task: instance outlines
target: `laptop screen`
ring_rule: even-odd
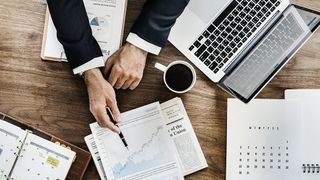
[[[293,6],[289,6],[281,18],[259,43],[255,46],[251,52],[247,54],[235,68],[224,78],[220,84],[226,90],[247,103],[262,89],[283,66],[289,59],[306,40],[311,35],[312,31],[319,26],[320,16],[308,11],[304,9],[298,9]]]

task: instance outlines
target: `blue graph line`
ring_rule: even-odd
[[[143,153],[146,148],[150,145],[156,136],[158,136],[159,133],[162,128],[163,130],[163,127],[161,126],[157,128],[156,132],[153,133],[148,141],[142,145],[140,149],[132,153],[127,159],[122,167],[121,167],[115,172],[113,173],[120,175],[123,170],[125,170],[129,162],[133,160],[135,156],[137,156]]]

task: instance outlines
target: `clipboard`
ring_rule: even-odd
[[[65,54],[62,46],[58,40],[56,35],[56,31],[51,19],[50,14],[48,6],[46,9],[44,29],[43,32],[42,44],[41,48],[41,52],[40,56],[42,60],[45,60],[59,62],[67,62],[66,54]],[[95,37],[98,42],[98,43],[102,50],[103,55],[105,59],[112,55],[116,50],[120,48],[123,42],[123,38],[125,22],[127,8],[127,4],[128,0],[118,0],[113,2],[117,3],[119,1],[124,1],[123,6],[121,9],[116,9],[121,13],[121,17],[116,17],[118,18],[113,21],[111,21],[111,25],[108,26],[112,27],[118,25],[117,30],[115,31],[119,32],[119,38],[110,40],[109,44],[113,44],[111,45],[113,46],[107,49],[103,49],[104,45],[103,46],[100,42],[100,37],[93,35]],[[115,36],[113,31],[110,31],[108,36]],[[90,4],[90,0],[84,0],[85,6],[86,6],[86,3]],[[118,24],[113,23],[119,21],[122,23]],[[95,30],[91,28],[94,35]],[[120,15],[118,14],[113,12],[113,14]],[[90,23],[90,19],[89,17],[89,21]],[[110,30],[114,30],[116,29],[112,29]],[[86,8],[88,11],[87,6]],[[53,52],[49,52],[52,51],[53,49]]]
[[[47,46],[46,47],[48,36],[49,36],[48,31],[49,23],[50,13],[48,7],[46,8],[45,21],[42,42],[41,50],[41,54],[40,56],[42,60],[45,60],[59,62],[67,62],[67,59],[63,57],[65,57],[65,56],[63,48],[60,47],[61,51],[60,52],[60,56],[51,56],[46,54],[46,50]],[[55,42],[58,46],[61,45],[56,38]]]

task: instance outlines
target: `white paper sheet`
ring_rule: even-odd
[[[126,5],[127,0],[103,0],[105,1],[97,0],[84,0],[84,4],[86,9],[90,26],[92,30],[93,35],[97,41],[100,47],[105,60],[116,51],[120,47],[122,38],[123,29],[123,25],[125,17]],[[54,58],[60,59],[67,62],[63,47],[60,43],[57,38],[57,33],[53,23],[50,15],[49,14],[47,33],[44,54],[45,57]]]
[[[123,122],[119,124],[128,144],[129,150],[127,150],[117,134],[114,133],[107,129],[99,127],[97,123],[90,124],[90,127],[100,154],[103,166],[108,179],[143,179],[156,179],[163,180],[168,179],[173,180],[184,179],[180,169],[174,145],[167,132],[164,122],[164,120],[159,103],[154,103],[121,114]]]
[[[14,168],[12,173],[11,178],[19,180],[20,179],[43,179],[41,180],[50,179],[65,179],[68,172],[70,168],[76,153],[64,147],[60,146],[42,138],[31,133],[28,133],[24,144],[21,151],[20,155]]]
[[[13,166],[20,148],[21,148],[22,143],[27,132],[18,127],[4,121],[0,119],[0,179],[7,179],[8,176]]]
[[[226,180],[301,180],[299,173],[301,169],[297,161],[300,157],[301,153],[299,141],[301,135],[300,128],[302,123],[301,116],[301,103],[297,101],[260,99],[252,100],[249,104],[245,104],[235,99],[228,99],[227,130],[227,165]]]
[[[207,163],[195,133],[193,129],[189,118],[182,102],[180,98],[175,98],[161,104],[162,111],[166,118],[166,125],[169,133],[177,149],[179,162],[184,176],[192,173],[204,168],[208,167]]]
[[[320,159],[320,140],[319,142],[320,136],[320,113],[319,109],[320,105],[320,90],[304,89],[306,90],[285,90],[285,100],[299,100],[302,104],[302,123],[299,128],[301,131],[302,136],[298,143],[301,148],[301,159],[299,159],[299,164],[300,168],[299,171],[304,179],[312,180],[316,180],[320,179],[320,173],[315,171],[319,171]],[[307,165],[308,164],[314,166],[318,165],[316,169],[310,169],[309,173],[307,169],[307,172],[303,173],[302,166],[303,164]]]
[[[96,145],[93,137],[92,134],[90,134],[84,138],[87,146],[91,154],[95,165],[99,175],[102,180],[107,180],[107,179],[100,156]]]

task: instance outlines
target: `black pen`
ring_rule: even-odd
[[[109,107],[106,108],[107,112],[107,113],[112,123],[118,127],[119,127],[117,124],[117,123],[114,118],[112,114],[110,109],[109,108]],[[120,130],[119,136],[122,141],[124,145],[127,149],[128,150],[129,150],[128,145],[121,131]]]

